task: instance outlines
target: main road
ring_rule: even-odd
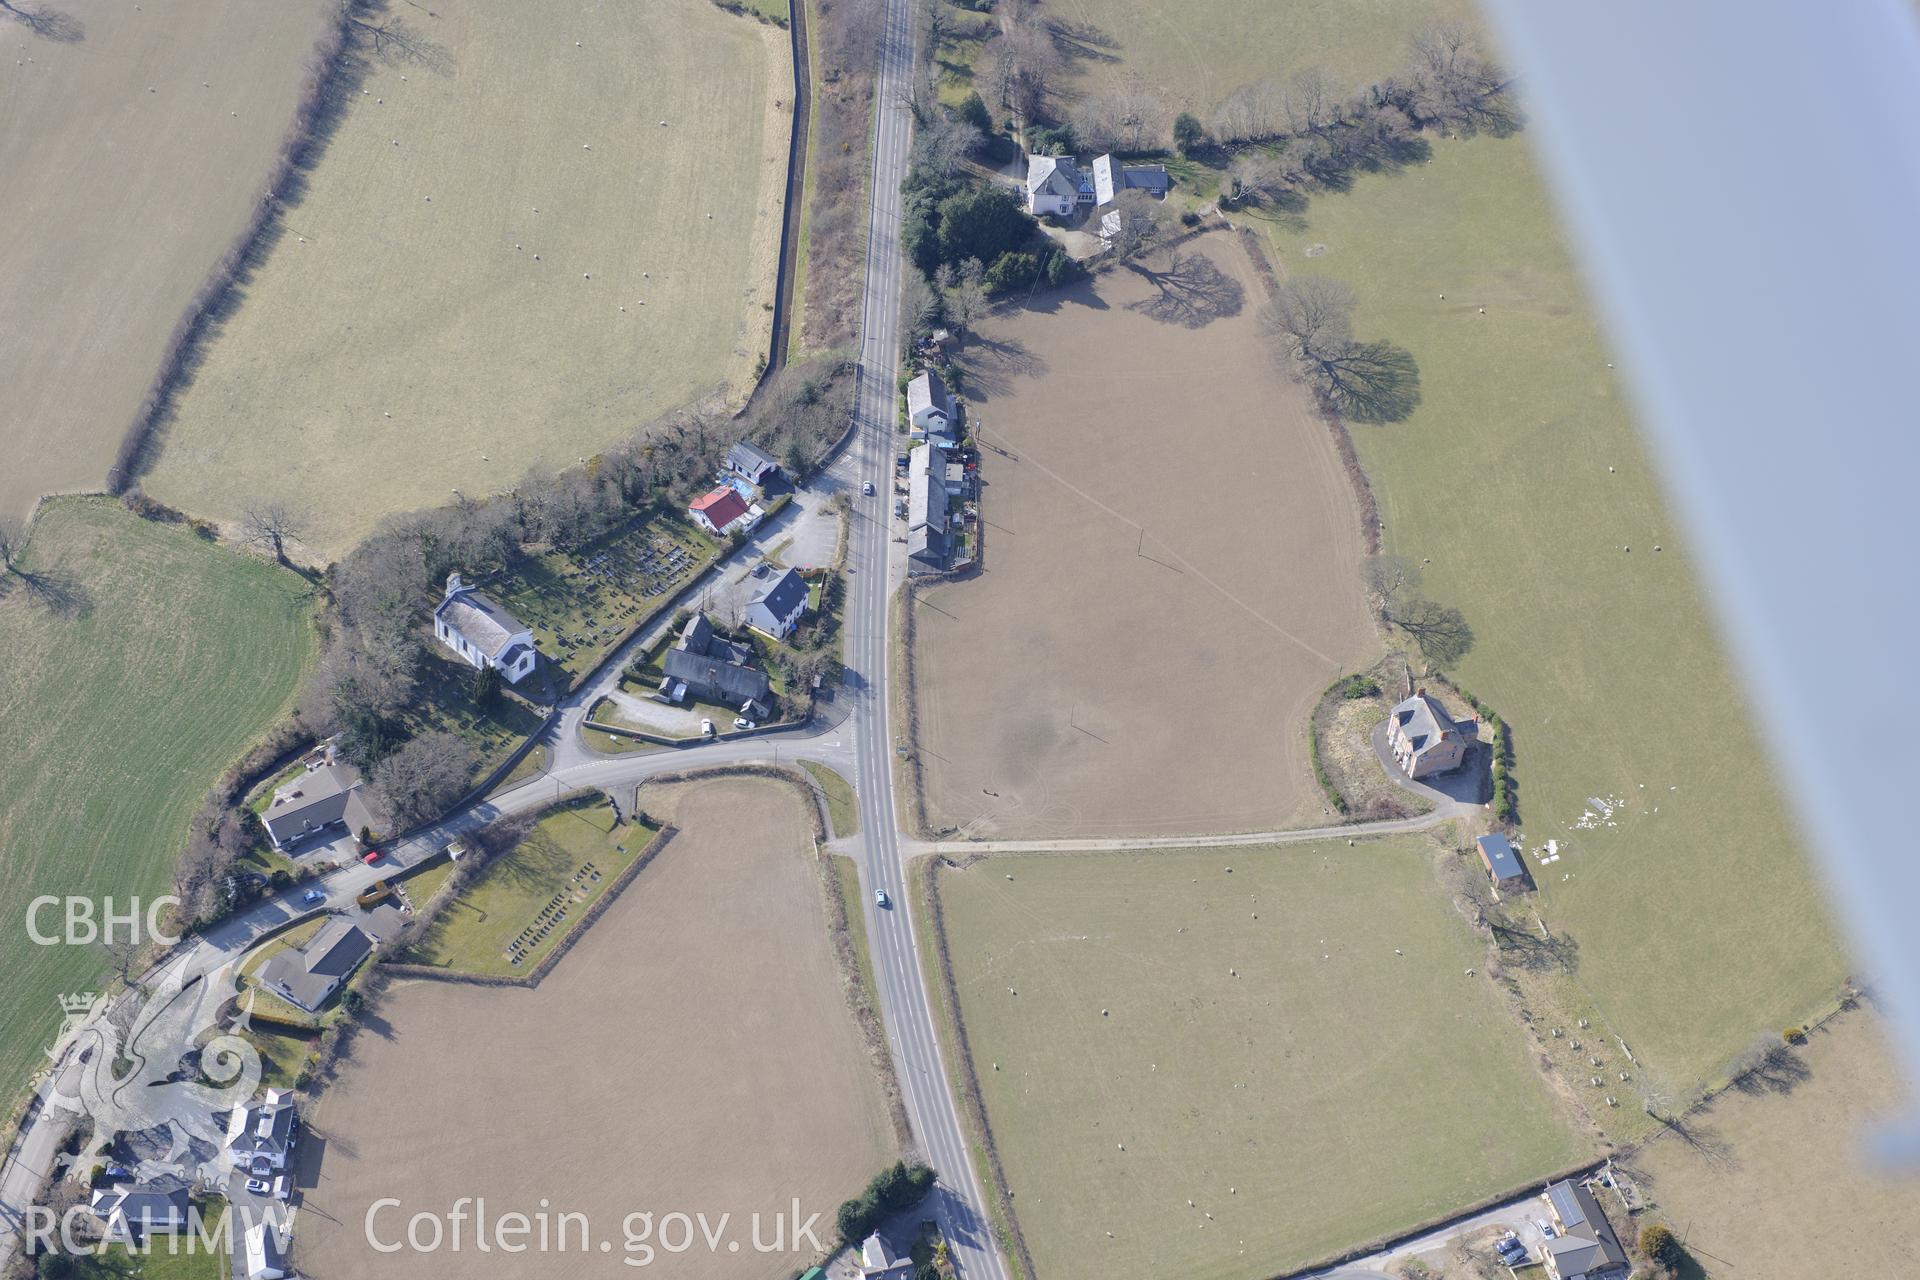
[[[905,863],[894,796],[889,698],[889,600],[905,569],[904,549],[892,539],[891,497],[900,350],[901,190],[907,168],[912,119],[904,101],[914,58],[910,0],[886,0],[878,68],[856,432],[851,452],[858,479],[873,484],[876,497],[854,502],[849,549],[847,660],[855,680],[849,721],[864,847],[860,856],[868,934],[883,1018],[909,1122],[924,1157],[940,1176],[933,1209],[962,1276],[1003,1280],[1007,1273],[986,1209],[986,1199],[968,1153],[959,1111],[936,1034],[930,975],[923,968],[905,888]],[[882,909],[873,899],[873,890],[884,892],[891,906]]]

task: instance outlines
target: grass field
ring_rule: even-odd
[[[1722,1280],[1791,1280],[1813,1275],[1906,1276],[1920,1274],[1920,1176],[1870,1171],[1863,1146],[1879,1126],[1898,1122],[1904,1088],[1876,1017],[1862,1010],[1843,1016],[1815,1033],[1797,1053],[1798,1066],[1777,1074],[1778,1085],[1763,1084],[1724,1095],[1693,1121],[1697,1147],[1664,1135],[1632,1158],[1628,1172],[1655,1204],[1656,1214],[1685,1239],[1699,1268],[1687,1274]]]
[[[55,995],[89,988],[99,982],[105,959],[91,947],[35,946],[22,926],[29,901],[43,894],[117,898],[166,893],[190,815],[219,774],[286,707],[315,646],[306,583],[294,575],[202,541],[183,528],[144,522],[101,499],[64,499],[41,509],[24,562],[28,570],[67,582],[81,614],[64,617],[36,604],[16,585],[0,602],[0,645],[8,655],[0,695],[0,843],[7,871],[0,892],[0,970],[8,975],[0,1005],[0,1093],[11,1094],[35,1065],[59,1023]]]
[[[536,460],[564,468],[663,411],[720,388],[735,400],[749,387],[769,334],[792,93],[785,32],[723,11],[706,0],[663,0],[639,6],[501,7],[450,0],[427,12],[396,8],[425,46],[417,58],[376,62],[274,248],[178,402],[146,489],[175,506],[228,520],[260,498],[280,498],[310,513],[309,551],[323,558],[345,549],[386,513],[509,488]]]
[[[838,839],[858,834],[859,824],[856,800],[851,784],[841,775],[827,766],[803,760],[800,765],[819,785],[826,798],[832,834]]]
[[[1264,1277],[1419,1222],[1579,1160],[1587,1151],[1527,1058],[1522,1037],[1484,977],[1463,976],[1482,961],[1482,947],[1434,884],[1429,841],[1404,840],[1164,853],[993,857],[940,878],[953,969],[975,1066],[1016,1210],[1039,1274],[1063,1278],[1168,1273],[1202,1277]]]
[[[923,592],[916,609],[917,699],[931,824],[991,832],[1124,835],[1267,829],[1322,810],[1306,754],[1305,721],[1320,692],[1337,673],[1369,664],[1379,648],[1358,583],[1362,544],[1354,499],[1326,429],[1266,356],[1252,316],[1262,299],[1245,253],[1226,235],[1209,235],[1183,250],[1192,262],[1217,264],[1218,280],[1175,278],[1164,256],[1031,301],[1030,309],[994,318],[963,356],[966,393],[983,454],[985,573]]]
[[[464,973],[498,976],[525,976],[578,925],[592,905],[644,849],[658,828],[616,822],[611,805],[599,798],[567,804],[541,819],[530,836],[516,850],[492,864],[433,920],[408,957],[410,962],[433,965]]]
[[[1349,91],[1399,71],[1409,56],[1409,42],[1420,29],[1435,22],[1473,21],[1478,7],[1470,0],[1291,0],[1283,5],[1264,0],[1192,0],[1173,13],[1157,0],[1064,0],[1048,9],[1055,18],[1091,26],[1113,43],[1100,57],[1074,61],[1075,83],[1082,91],[1096,91],[1105,83],[1136,77],[1152,88],[1169,110],[1192,110],[1203,118],[1232,90],[1265,77],[1283,85],[1294,73],[1309,66],[1322,70]]]
[[[885,1105],[846,999],[828,934],[821,878],[812,857],[809,820],[797,793],[749,779],[687,783],[670,796],[650,787],[641,796],[681,830],[537,990],[498,990],[429,982],[401,983],[379,1011],[400,1034],[359,1038],[345,1081],[325,1094],[311,1123],[326,1142],[320,1185],[307,1193],[297,1261],[304,1275],[363,1275],[377,1263],[362,1230],[369,1205],[385,1195],[401,1197],[405,1216],[463,1195],[485,1196],[490,1212],[535,1211],[543,1197],[560,1210],[588,1213],[595,1237],[611,1239],[614,1252],[408,1253],[403,1269],[415,1276],[599,1277],[636,1274],[622,1247],[622,1218],[631,1211],[731,1213],[742,1257],[699,1249],[659,1261],[677,1277],[786,1276],[806,1268],[811,1257],[750,1253],[749,1215],[760,1212],[767,1241],[774,1212],[823,1213],[816,1230],[829,1237],[835,1208],[895,1153]]]
[[[14,230],[0,245],[0,380],[9,403],[0,432],[0,514],[24,516],[47,491],[100,488],[176,322],[200,284],[249,218],[300,94],[303,61],[322,32],[330,5],[321,0],[263,4],[239,0],[146,0],[138,7],[115,0],[63,0],[0,8],[0,95],[7,123],[0,135],[0,223]],[[40,12],[70,20],[69,40],[36,35],[18,14]]]
[[[1800,1021],[1834,993],[1846,970],[1820,894],[1757,744],[1751,714],[1766,707],[1765,691],[1743,689],[1728,669],[1685,540],[1669,512],[1523,139],[1436,143],[1432,162],[1396,177],[1363,179],[1350,195],[1314,198],[1297,230],[1265,225],[1285,270],[1335,273],[1357,289],[1362,334],[1383,336],[1412,350],[1422,368],[1423,402],[1406,423],[1354,432],[1380,502],[1388,550],[1423,561],[1427,594],[1463,609],[1478,638],[1457,676],[1507,720],[1514,738],[1521,814],[1531,843],[1558,838],[1566,859],[1540,878],[1540,911],[1581,943],[1580,983],[1618,1033],[1682,1093],[1765,1030]],[[1592,797],[1623,799],[1613,826],[1577,829]]]

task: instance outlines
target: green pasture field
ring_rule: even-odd
[[[1651,1069],[1644,1079],[1684,1095],[1763,1032],[1799,1022],[1834,997],[1847,969],[1827,908],[1755,731],[1769,700],[1731,672],[1683,530],[1669,508],[1524,137],[1435,142],[1431,161],[1397,175],[1362,178],[1350,194],[1315,196],[1298,223],[1259,222],[1281,272],[1334,274],[1356,289],[1358,331],[1410,349],[1421,368],[1422,402],[1407,422],[1352,430],[1381,507],[1386,550],[1423,562],[1424,592],[1463,610],[1477,638],[1456,677],[1505,718],[1512,732],[1523,834],[1530,848],[1557,839],[1561,861],[1535,869],[1541,915],[1580,943],[1576,990]],[[1614,804],[1606,818],[1589,798]]]
[[[309,586],[291,572],[204,541],[184,526],[147,523],[107,500],[74,498],[43,504],[21,566],[42,580],[37,592],[9,574],[0,601],[0,645],[8,655],[0,686],[0,906],[0,971],[7,975],[0,1003],[0,1093],[12,1094],[39,1063],[60,1022],[56,995],[98,987],[106,966],[102,952],[88,946],[36,946],[24,928],[27,906],[38,895],[114,898],[116,906],[166,893],[190,816],[216,778],[288,705],[315,646]],[[60,610],[41,602],[48,590],[67,597]],[[42,928],[60,931],[57,911],[41,915]]]
[[[1225,1278],[1273,1275],[1407,1227],[1580,1161],[1589,1151],[1531,1062],[1521,1033],[1483,973],[1484,950],[1434,881],[1430,840],[1408,837],[1350,847],[1345,841],[1225,850],[994,857],[939,875],[949,950],[973,1062],[1021,1227],[1040,1275],[1074,1278],[1156,1273]]]

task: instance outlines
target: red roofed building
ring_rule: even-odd
[[[691,518],[698,524],[716,536],[724,536],[736,528],[750,528],[758,514],[733,487],[722,485],[693,502],[688,511]]]

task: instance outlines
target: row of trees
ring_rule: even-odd
[[[874,1177],[859,1196],[843,1202],[837,1213],[837,1227],[842,1241],[855,1248],[887,1219],[919,1203],[932,1189],[936,1180],[935,1172],[923,1163],[898,1161]]]

